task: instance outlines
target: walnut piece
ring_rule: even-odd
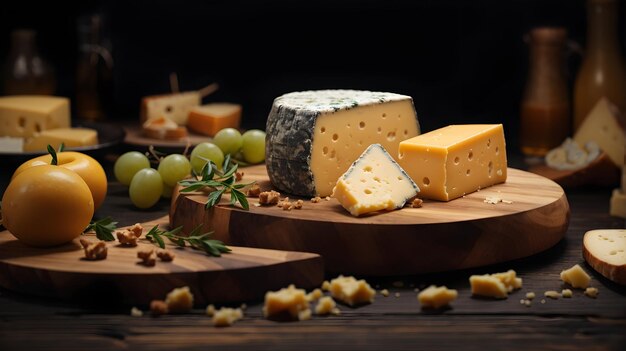
[[[248,189],[247,194],[248,197],[259,197],[261,190],[259,185],[255,183]]]
[[[170,262],[174,260],[175,256],[175,254],[167,250],[159,250],[156,254],[158,258],[165,262]]]
[[[101,241],[94,243],[88,240],[84,239],[80,239],[80,242],[83,247],[86,260],[102,260],[107,258],[108,250],[105,242]]]
[[[169,311],[168,306],[163,300],[152,300],[150,304],[150,310],[152,314],[152,315],[157,316],[168,314]]]
[[[415,208],[421,208],[423,204],[423,200],[419,198],[416,198],[411,202],[410,207]]]
[[[313,203],[319,203],[321,201],[321,197],[317,196],[310,199],[312,200],[309,200]]]
[[[240,181],[243,179],[244,173],[245,172],[235,172],[235,181],[239,182]]]
[[[133,247],[137,246],[137,241],[141,236],[143,232],[143,227],[138,222],[132,226],[126,229],[117,230],[115,233],[119,242],[122,246]]]
[[[278,204],[280,197],[280,193],[273,190],[269,191],[259,193],[259,203],[262,205],[273,205]]]
[[[293,205],[295,209],[302,209],[304,202],[303,200],[297,200]]]
[[[142,264],[149,267],[155,266],[156,262],[156,258],[155,251],[154,249],[149,249],[147,250],[138,251],[137,253],[137,257],[142,260],[141,264]]]

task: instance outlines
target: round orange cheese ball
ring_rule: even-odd
[[[98,161],[87,155],[82,153],[70,151],[65,151],[57,154],[58,162],[58,166],[63,167],[75,172],[85,181],[91,192],[94,202],[94,208],[97,210],[103,202],[106,196],[108,183],[107,182],[106,173]],[[31,159],[22,164],[14,173],[12,179],[25,170],[32,167],[51,164],[52,156],[48,154]]]
[[[79,236],[90,222],[94,212],[94,201],[90,190],[85,181],[76,173],[63,167],[48,165],[27,168],[16,175],[6,189],[2,199],[3,224],[14,236],[27,245],[43,247],[59,245],[70,241]]]

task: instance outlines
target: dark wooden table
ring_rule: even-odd
[[[89,350],[123,350],[197,349],[242,350],[347,349],[370,350],[410,349],[435,350],[439,349],[602,350],[626,350],[626,287],[616,285],[597,274],[584,261],[581,254],[582,235],[588,230],[600,228],[624,228],[624,220],[608,216],[610,188],[567,190],[571,211],[571,223],[565,239],[549,250],[531,257],[498,265],[468,270],[428,275],[368,279],[372,286],[390,291],[389,297],[377,295],[375,303],[357,308],[341,307],[341,316],[315,317],[309,321],[284,323],[268,321],[262,317],[262,301],[250,301],[243,320],[228,328],[213,328],[201,305],[190,314],[159,317],[130,317],[130,306],[120,305],[106,296],[96,296],[90,301],[58,301],[23,295],[0,289],[0,350],[28,349]],[[514,268],[523,279],[523,288],[513,293],[506,300],[471,298],[468,279],[471,274],[494,273]],[[165,200],[149,211],[140,211],[133,208],[123,187],[111,180],[108,198],[96,216],[112,216],[125,225],[156,218],[166,213],[169,205]],[[596,299],[585,297],[580,290],[574,290],[573,298],[541,301],[545,290],[560,290],[564,287],[559,277],[560,271],[577,263],[593,276],[591,284],[601,291]],[[459,290],[459,296],[450,309],[434,312],[420,310],[414,290],[431,284],[444,285]],[[11,167],[1,167],[0,191],[4,189],[12,171]],[[520,304],[529,290],[538,295],[530,307]],[[109,179],[113,179],[110,160],[103,160]]]

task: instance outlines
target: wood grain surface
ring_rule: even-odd
[[[84,252],[77,239],[68,244],[52,248],[36,248],[25,246],[8,232],[0,232],[0,285],[5,288],[25,293],[69,299],[84,299],[92,297],[94,293],[109,295],[127,304],[147,304],[153,299],[163,299],[168,292],[177,287],[189,286],[197,304],[254,300],[263,297],[265,292],[283,287],[293,283],[305,287],[317,286],[322,282],[324,272],[322,259],[318,255],[307,253],[258,249],[241,247],[231,247],[232,252],[218,257],[210,257],[201,251],[177,248],[172,245],[167,246],[176,256],[173,262],[158,261],[154,267],[144,266],[136,256],[138,250],[157,248],[146,239],[141,239],[138,247],[122,247],[116,242],[107,242],[108,256],[105,260],[91,261],[84,260]],[[167,225],[167,216],[144,224],[144,234],[155,224]],[[89,240],[97,241],[94,235]]]
[[[375,275],[408,274],[436,272],[482,266],[524,257],[540,252],[556,244],[566,232],[569,221],[569,206],[562,188],[554,182],[531,173],[510,168],[507,183],[490,187],[449,202],[425,201],[422,208],[409,208],[357,218],[352,216],[333,199],[313,203],[306,199],[303,209],[286,211],[274,206],[254,206],[257,200],[251,199],[250,211],[229,207],[227,195],[218,206],[207,211],[204,207],[206,193],[179,194],[178,188],[173,197],[169,220],[173,227],[182,226],[187,233],[200,225],[206,230],[215,230],[215,237],[232,245],[312,252],[323,255],[327,272]],[[271,188],[264,165],[242,168],[244,175],[242,182],[257,181],[264,191]],[[512,203],[488,204],[484,200],[491,195]]]

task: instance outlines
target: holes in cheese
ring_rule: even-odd
[[[390,93],[347,90],[323,90],[291,93],[281,96],[274,101],[266,126],[266,165],[270,179],[275,187],[283,192],[303,196],[329,196],[338,179],[370,144],[379,143],[396,157],[399,142],[419,134],[419,126],[412,100],[409,96]],[[401,134],[397,131],[406,131]]]
[[[607,278],[619,284],[626,285],[626,229],[599,229],[589,231],[585,233],[583,241],[583,257],[592,268]]]
[[[337,199],[341,205],[353,215],[357,216],[367,213],[382,210],[390,210],[402,208],[408,199],[415,197],[420,188],[412,181],[380,144],[372,144],[364,152],[338,181],[331,196]]]
[[[24,95],[22,96],[10,96],[0,97],[0,136],[5,136],[29,138],[44,130],[59,128],[70,128],[70,117],[69,102],[68,98],[47,96],[32,96]]]
[[[506,153],[499,153],[500,148],[506,147],[502,125],[452,125],[401,142],[399,148],[399,163],[412,179],[430,179],[420,193],[420,197],[444,201],[451,200],[485,187],[506,181],[507,166]]]

